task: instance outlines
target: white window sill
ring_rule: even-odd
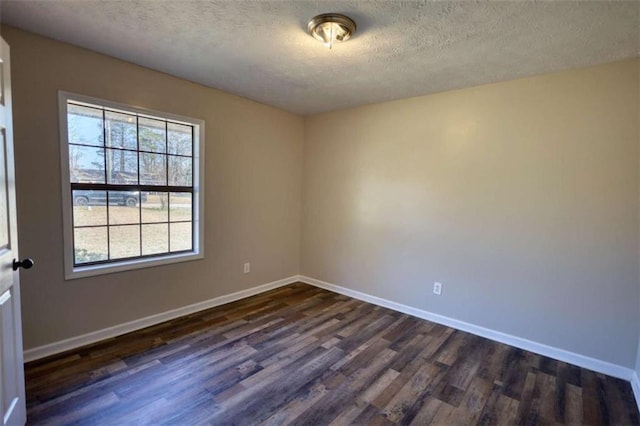
[[[140,259],[135,259],[113,263],[72,267],[71,271],[66,271],[65,276],[65,280],[69,280],[114,273],[139,269],[159,266],[183,262],[196,260],[204,258],[204,253],[201,252],[197,253],[190,253],[172,254],[150,258]]]

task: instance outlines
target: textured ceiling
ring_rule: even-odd
[[[437,92],[635,57],[640,53],[640,1],[477,2],[383,1],[232,0],[222,1],[168,1],[140,0],[120,1],[2,0],[0,18],[4,23],[103,53],[303,115]],[[356,21],[358,30],[352,39],[329,50],[306,34],[306,23],[314,15],[328,12],[345,13]]]

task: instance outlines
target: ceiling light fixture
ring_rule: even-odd
[[[356,25],[354,21],[348,17],[340,14],[332,13],[327,13],[316,16],[309,21],[308,26],[308,31],[311,36],[320,41],[331,50],[335,42],[342,42],[347,40],[356,32]]]

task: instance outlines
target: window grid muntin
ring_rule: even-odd
[[[104,109],[102,109],[102,116],[103,138],[104,165],[104,172],[105,176],[104,180],[105,184],[109,184],[108,173],[109,168],[107,158],[107,151],[106,122],[105,124],[106,117],[106,113]],[[107,224],[106,228],[107,236],[107,260],[110,260],[111,258],[110,230],[108,225],[110,221],[109,209],[110,201],[109,199],[110,191],[107,190],[105,199],[106,213]],[[74,252],[74,265],[77,265],[75,255],[75,249]],[[72,189],[73,191],[73,184]]]
[[[153,154],[170,156],[175,157],[190,158],[194,158],[190,155],[180,154],[169,154],[154,152],[155,151],[138,150],[116,147],[106,147],[106,149],[121,151],[125,151],[134,153],[138,153]],[[98,149],[102,148],[95,145],[82,144],[76,143],[70,143],[67,145],[72,146],[86,147],[91,148]]]
[[[194,187],[194,175],[193,171],[195,155],[195,124],[182,122],[159,117],[106,107],[102,107],[78,101],[67,100],[67,105],[78,105],[102,111],[102,125],[103,137],[102,146],[72,143],[67,142],[67,146],[83,146],[103,149],[104,157],[104,183],[70,182],[71,200],[71,218],[73,253],[73,267],[120,263],[130,260],[152,258],[194,252],[196,203]],[[106,225],[87,225],[75,226],[74,195],[74,190],[106,191],[105,205],[106,209]],[[106,111],[135,116],[136,120],[136,130],[137,150],[107,146],[106,127]],[[86,228],[102,228],[106,228],[107,236],[107,260],[94,261],[78,263],[76,259],[76,241],[75,230]],[[129,184],[109,184],[107,178],[108,174],[107,149],[115,149],[137,153],[137,185]],[[110,191],[138,191],[138,206],[139,223],[111,225],[109,221]],[[139,229],[139,243],[140,255],[131,257],[111,259],[110,227],[137,225]],[[140,151],[140,128],[139,121],[140,117],[164,122],[165,152],[145,151]],[[149,153],[165,156],[165,185],[140,185],[140,153]],[[142,222],[142,192],[164,193],[167,197],[167,222]],[[152,224],[156,225],[167,224],[167,251],[145,255],[143,253],[142,226]],[[191,156],[180,154],[169,154],[168,122],[190,127],[191,133]],[[191,186],[169,186],[169,155],[191,159]],[[191,193],[191,220],[171,221],[171,192],[178,193]],[[191,223],[191,230],[190,249],[171,251],[171,223]],[[66,119],[68,124],[68,112]]]
[[[140,136],[139,117],[140,116],[136,115],[136,145],[139,153],[140,150]],[[143,252],[143,243],[142,226],[139,226],[138,233],[139,231],[139,252],[141,256]],[[140,197],[139,205],[139,209],[138,213],[139,215],[139,221],[142,222],[142,201]],[[140,155],[138,154],[137,157],[138,182],[140,185],[140,180],[139,176],[140,170]]]

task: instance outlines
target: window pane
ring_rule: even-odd
[[[170,194],[170,221],[192,221],[192,193],[174,193],[176,192]]]
[[[169,185],[180,186],[192,186],[192,159],[189,157],[183,157],[169,156],[168,160],[169,168]]]
[[[69,152],[70,181],[73,183],[104,183],[105,176],[104,151],[102,148],[96,148],[73,145],[69,145]]]
[[[107,221],[106,208],[105,204],[106,196],[106,191],[97,191],[75,190],[73,193],[73,201],[74,205],[73,210],[73,215],[74,227],[83,226],[106,225]]]
[[[109,240],[110,244],[110,255],[112,259],[140,256],[140,229],[139,225],[130,225],[128,226],[112,226],[109,230],[110,236]]]
[[[153,185],[166,185],[166,155],[160,154],[140,153],[140,184]]]
[[[145,255],[161,253],[168,253],[168,224],[154,224],[152,225],[142,225],[142,254]]]
[[[87,145],[104,146],[103,120],[102,110],[78,105],[68,104],[67,112],[68,124],[68,143]]]
[[[138,184],[138,176],[137,172],[138,168],[138,162],[137,153],[129,151],[111,149],[107,149],[107,161],[108,183],[119,184]]]
[[[140,213],[138,208],[139,196],[137,191],[109,191],[109,225],[120,224],[136,224],[140,222]]]
[[[198,191],[192,191],[194,176],[199,174],[199,163],[196,159],[195,135],[199,128],[188,119],[170,119],[162,114],[150,115],[125,106],[104,105],[100,100],[93,105],[66,95],[67,115],[62,117],[61,127],[67,130],[68,139],[62,142],[62,149],[68,148],[69,166],[69,181],[63,168],[63,180],[70,184],[67,188],[72,198],[72,206],[66,205],[64,210],[71,208],[72,241],[66,241],[69,233],[65,233],[65,246],[73,245],[74,266],[87,266],[93,263],[112,262],[116,265],[129,264],[123,260],[141,258],[144,262],[172,253],[193,251],[195,222],[193,206]],[[73,268],[72,276],[83,269]]]
[[[107,227],[95,227],[93,228],[78,228],[74,230],[75,263],[78,264],[99,261],[108,259],[107,240]]]
[[[148,193],[145,200],[143,196],[142,206],[142,222],[168,222],[168,193]]]
[[[166,134],[165,121],[157,120],[141,117],[139,117],[139,141],[140,145],[139,149],[142,151],[147,151],[165,153],[166,151]]]
[[[137,150],[137,144],[136,117],[132,115],[113,112],[111,111],[105,111],[106,146],[126,149]]]
[[[171,250],[172,252],[192,249],[192,222],[181,222],[179,223],[170,223],[170,238]]]
[[[193,142],[192,135],[192,127],[187,125],[183,125],[169,122],[167,125],[168,135],[168,152],[171,154],[175,154],[192,156],[192,146]]]

